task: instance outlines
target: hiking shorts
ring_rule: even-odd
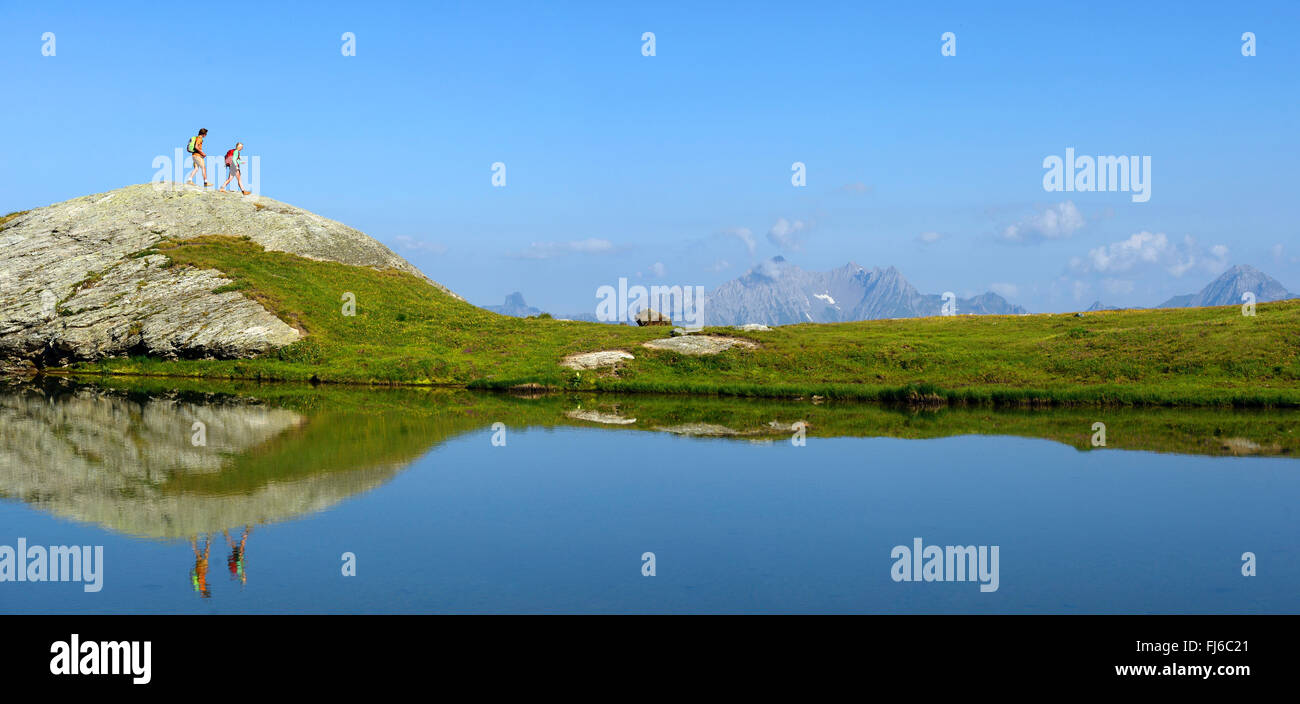
[[[228,171],[232,174],[238,173],[241,171],[239,163],[233,162],[227,166]]]
[[[196,168],[203,168],[204,164],[203,158],[197,153],[193,153],[192,156],[193,162]]]

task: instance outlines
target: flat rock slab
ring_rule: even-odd
[[[717,354],[734,347],[753,349],[759,347],[756,343],[744,339],[711,335],[689,335],[652,340],[642,344],[645,348],[672,351],[688,355],[708,355]]]
[[[562,360],[561,365],[570,369],[583,370],[596,369],[606,367],[612,367],[625,360],[635,359],[632,354],[622,350],[605,350],[599,351],[569,355]]]

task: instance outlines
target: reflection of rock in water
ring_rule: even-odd
[[[75,391],[47,392],[29,388],[16,391],[0,391],[0,496],[20,500],[55,515],[102,525],[116,531],[156,538],[176,538],[238,526],[283,520],[326,508],[345,498],[378,485],[394,474],[404,463],[319,474],[292,467],[282,482],[273,476],[253,486],[194,490],[189,486],[196,478],[218,478],[241,460],[284,437],[301,431],[308,421],[298,413],[242,399],[195,403],[175,398],[134,396],[83,388]],[[207,446],[195,446],[192,441],[194,422],[204,423]]]

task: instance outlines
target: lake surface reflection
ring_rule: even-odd
[[[1300,564],[1295,545],[1300,478],[1300,413],[1169,409],[924,410],[853,404],[646,396],[539,395],[530,397],[445,390],[338,389],[285,385],[193,385],[172,381],[52,381],[0,387],[0,545],[103,545],[102,590],[87,594],[80,583],[0,581],[0,613],[376,612],[1300,612]],[[894,549],[920,537],[927,546],[999,546],[997,590],[982,592],[975,581],[894,581]],[[1255,554],[1257,576],[1242,576],[1243,553]],[[1098,421],[1106,425],[1106,446],[1093,447]],[[654,553],[654,576],[643,575],[645,553]]]

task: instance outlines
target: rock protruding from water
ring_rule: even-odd
[[[168,260],[159,254],[139,255],[165,238],[181,239],[212,234],[247,237],[267,249],[325,261],[408,272],[427,279],[412,265],[380,243],[353,228],[274,200],[169,184],[144,184],[79,198],[22,213],[0,224],[0,361],[6,366],[51,366],[126,354],[144,354],[166,358],[242,358],[261,354],[300,339],[301,333],[238,291],[214,292],[231,281],[217,271],[167,266]]]

